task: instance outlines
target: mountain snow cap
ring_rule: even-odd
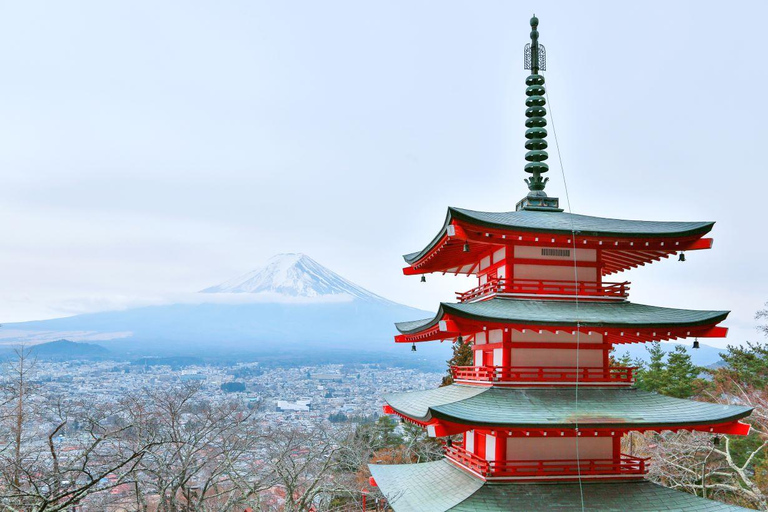
[[[300,253],[285,253],[274,256],[261,268],[215,286],[202,290],[203,293],[254,293],[277,294],[290,297],[318,297],[346,295],[358,299],[390,302],[385,299],[347,280],[318,263],[307,255]]]

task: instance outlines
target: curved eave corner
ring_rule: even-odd
[[[447,235],[448,227],[451,223],[452,217],[452,212],[453,208],[449,206],[443,226],[438,233],[428,245],[422,250],[403,255],[404,261],[410,265],[415,264],[420,259],[428,253]]]

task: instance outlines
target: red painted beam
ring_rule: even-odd
[[[708,338],[722,338],[726,337],[728,332],[728,328],[720,326],[714,326],[699,334],[694,334],[694,336]]]
[[[684,250],[696,250],[711,249],[713,246],[713,238],[702,238],[697,240],[686,246]]]

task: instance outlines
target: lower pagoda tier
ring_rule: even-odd
[[[527,512],[545,510],[552,512],[571,512],[581,510],[593,512],[655,512],[667,510],[681,512],[734,512],[750,510],[742,507],[728,505],[664,487],[645,480],[626,482],[596,482],[547,484],[543,483],[492,483],[483,481],[444,460],[434,462],[399,465],[369,465],[373,478],[395,512],[499,512],[516,511]]]
[[[432,435],[439,437],[461,433],[473,428],[499,429],[504,430],[515,429],[526,435],[551,435],[554,431],[575,429],[601,431],[642,430],[670,430],[679,429],[738,434],[747,434],[750,427],[737,421],[751,414],[752,408],[738,405],[726,405],[675,398],[627,387],[580,387],[577,392],[575,387],[545,388],[527,388],[489,387],[453,384],[436,389],[384,395],[386,412],[427,427]]]

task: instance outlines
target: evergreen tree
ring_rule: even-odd
[[[448,365],[447,374],[442,380],[441,387],[450,385],[454,382],[451,367],[454,366],[472,366],[474,362],[473,359],[473,351],[470,343],[465,343],[460,336],[453,344],[453,355],[447,362]]]
[[[692,363],[691,357],[684,346],[678,344],[667,357],[666,372],[663,387],[658,391],[662,394],[679,398],[687,398],[693,396],[696,391],[696,385],[701,369]]]
[[[639,389],[655,392],[669,396],[680,398],[687,398],[693,396],[700,387],[702,383],[698,376],[702,370],[692,363],[691,357],[684,346],[678,345],[667,355],[662,348],[660,342],[654,342],[647,347],[649,354],[649,362],[641,366],[636,373],[636,384]]]
[[[734,381],[744,385],[760,388],[765,388],[768,384],[768,345],[746,341],[746,346],[727,346],[727,352],[721,354],[721,357],[723,366],[715,374],[724,377],[728,377]]]
[[[630,352],[624,352],[624,354],[617,358],[613,352],[610,357],[610,367],[625,367],[640,366],[637,361],[633,362],[629,353]]]
[[[664,360],[665,354],[659,342],[655,342],[646,346],[649,356],[649,362],[637,370],[636,377],[636,386],[640,389],[651,391],[659,392],[663,385],[666,366]]]

